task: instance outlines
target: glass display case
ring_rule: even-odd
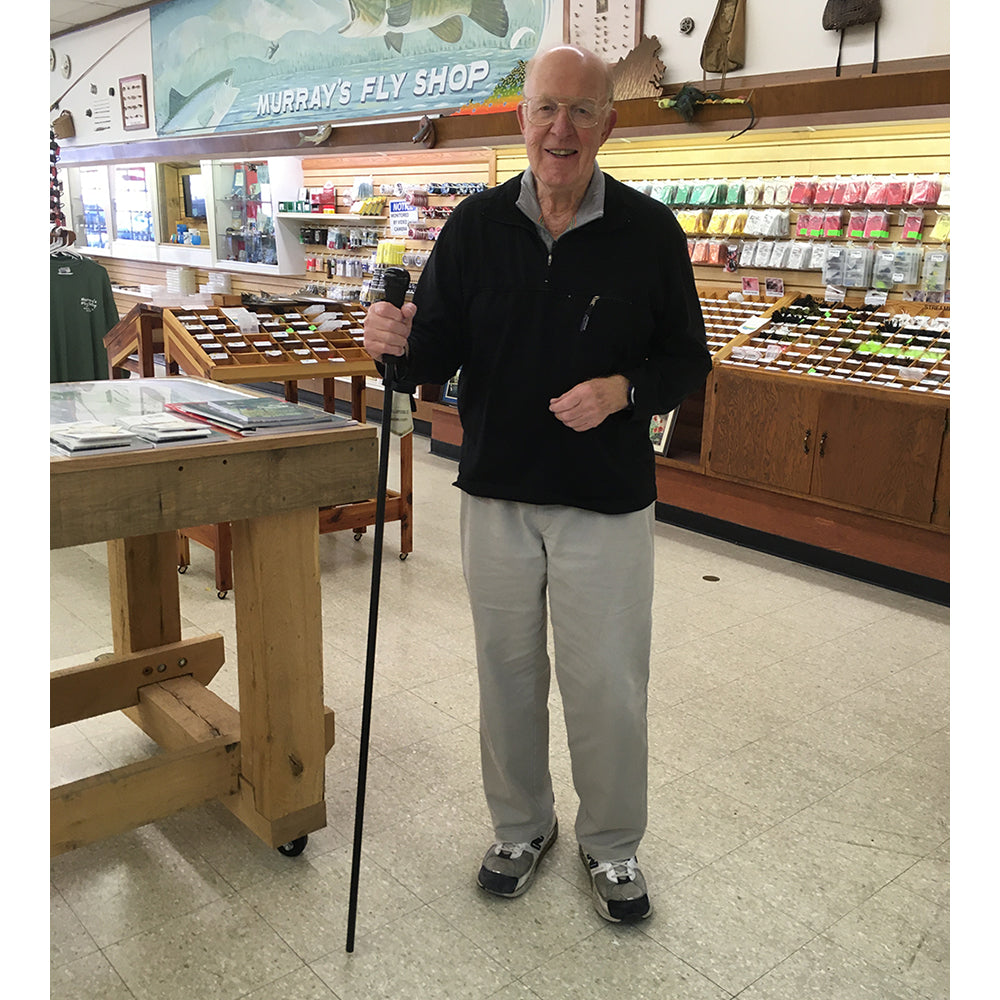
[[[172,162],[157,163],[159,214],[161,241],[165,243],[208,247],[210,240],[206,206],[209,198],[208,179],[199,162]]]
[[[65,173],[67,181],[63,188],[68,194],[68,226],[76,234],[76,245],[108,250],[112,236],[110,224],[112,213],[109,174],[107,166],[73,168]]]
[[[112,169],[115,239],[137,243],[155,244],[156,239],[155,222],[155,170],[151,164],[141,165],[115,165]]]
[[[212,166],[212,180],[214,223],[212,238],[216,259],[219,263],[234,262],[277,267],[278,263],[269,167],[267,162],[225,161],[213,161]]]

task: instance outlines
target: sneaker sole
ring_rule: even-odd
[[[476,883],[485,891],[492,895],[510,899],[516,898],[525,893],[532,884],[537,874],[540,863],[558,836],[558,821],[556,820],[550,837],[541,847],[533,865],[525,877],[523,884],[512,892],[506,892],[496,888],[492,888],[483,882],[484,872],[487,878],[495,874],[500,878],[506,877],[496,873],[492,873],[485,869],[481,868]]]
[[[612,915],[603,908],[603,901],[592,894],[592,898],[595,909],[602,918],[609,922],[618,923],[635,924],[649,918],[653,912],[652,904],[647,902],[647,908],[645,912],[625,915],[618,917]]]

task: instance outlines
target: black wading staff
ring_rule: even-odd
[[[389,449],[393,391],[395,380],[395,358],[384,356],[382,419],[378,476],[366,663],[360,748],[346,951],[353,952],[355,930],[370,730],[376,640],[387,486]],[[384,272],[384,300],[399,308],[403,306],[410,281],[409,271],[399,267],[389,267]]]

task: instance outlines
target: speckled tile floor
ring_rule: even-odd
[[[219,805],[204,806],[51,860],[51,1000],[487,1000],[567,1000],[627,997],[663,1000],[941,1000],[949,995],[949,611],[945,608],[661,524],[656,525],[657,601],[650,703],[650,824],[640,855],[657,910],[638,927],[609,926],[592,910],[568,821],[529,894],[512,902],[489,897],[475,886],[475,871],[491,835],[479,787],[473,642],[458,557],[455,463],[429,454],[425,438],[415,443],[415,552],[404,562],[394,558],[399,528],[387,527],[356,950],[345,950],[372,536],[355,543],[349,531],[322,537],[326,701],[337,713],[337,742],[327,759],[328,824],[294,860],[266,847]],[[111,649],[104,545],[51,553],[51,659],[61,667]],[[130,721],[116,714],[51,731],[52,785],[146,757],[155,747]],[[185,635],[223,632],[230,661],[211,687],[236,705],[233,601],[217,599],[211,553],[193,544],[191,568],[180,579]],[[552,765],[561,812],[576,812],[558,700],[554,691]]]

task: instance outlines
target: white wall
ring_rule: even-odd
[[[152,103],[152,60],[147,12],[139,12],[57,38],[51,43],[57,58],[56,70],[50,73],[50,101],[55,101],[70,84],[79,81],[60,102],[60,108],[69,108],[75,120],[76,138],[64,141],[64,146],[115,143],[156,137],[154,130],[124,131],[118,95],[118,79],[140,73],[146,74],[150,122],[155,121]],[[751,76],[815,69],[824,76],[834,72],[839,34],[822,30],[821,19],[825,0],[747,0],[746,66],[732,75]],[[644,34],[658,37],[666,82],[701,82],[700,52],[716,6],[715,0],[644,0]],[[950,0],[890,0],[882,6],[884,11],[879,30],[879,50],[881,62],[950,54]],[[844,45],[843,64],[870,64],[872,56],[872,28],[849,29]],[[554,0],[542,44],[546,46],[562,41],[562,1]],[[96,120],[85,115],[88,108],[109,100],[108,89],[114,87],[117,96],[110,98],[110,129],[98,132]],[[62,76],[58,64],[64,54],[69,55],[74,70],[68,81]],[[678,28],[683,17],[693,17],[696,26],[690,35],[684,36]],[[709,76],[708,87],[718,76]]]
[[[50,40],[50,46],[56,55],[56,69],[50,73],[50,104],[60,98],[59,109],[50,112],[50,120],[54,120],[64,108],[72,113],[76,133],[74,138],[61,141],[64,146],[114,143],[156,138],[152,105],[152,58],[149,29],[149,13],[144,10]],[[126,131],[123,127],[119,88],[119,79],[144,73],[146,79],[149,129]],[[59,67],[64,56],[69,56],[72,73],[67,80]],[[107,109],[110,113],[110,129],[98,130],[99,120]],[[96,113],[87,117],[88,108]],[[114,96],[108,95],[111,88],[116,92]]]
[[[823,31],[821,19],[826,0],[746,0],[746,65],[736,75],[761,75],[813,69],[830,70],[836,65],[839,32]],[[659,57],[666,67],[664,80],[678,82],[701,80],[700,52],[716,6],[715,0],[644,0],[644,34],[657,37],[661,45]],[[950,51],[950,0],[885,0],[879,30],[879,56],[882,61],[949,55]],[[844,64],[871,64],[873,28],[859,27],[846,31],[842,60]],[[696,26],[691,34],[685,37],[678,28],[683,17],[693,17]]]

